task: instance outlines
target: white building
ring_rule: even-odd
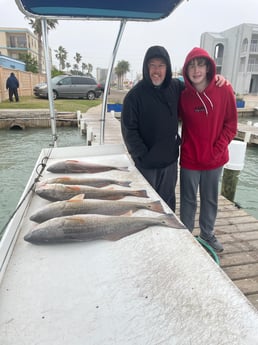
[[[200,46],[209,52],[210,55],[215,59],[217,68],[217,73],[221,74],[227,78],[231,83],[236,93],[242,95],[251,93],[252,94],[258,94],[258,24],[242,24],[219,33],[211,32],[206,32],[201,35],[201,39]]]

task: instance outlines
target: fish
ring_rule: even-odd
[[[35,193],[41,197],[50,201],[55,201],[68,200],[75,196],[79,194],[84,194],[84,199],[98,199],[113,200],[117,200],[121,199],[126,196],[131,196],[148,198],[146,190],[141,190],[119,189],[103,189],[78,185],[51,184],[36,184]]]
[[[159,200],[147,203],[148,202],[128,201],[123,201],[117,200],[116,202],[109,200],[85,200],[83,194],[82,194],[68,200],[62,201],[57,201],[49,204],[43,207],[30,216],[30,220],[39,223],[46,221],[52,218],[80,214],[91,214],[114,215],[122,215],[127,213],[131,211],[134,212],[141,209],[149,210],[154,212],[161,213],[165,213],[161,203]]]
[[[186,229],[184,225],[178,220],[174,214],[168,214],[157,217],[142,217],[120,216],[96,215],[77,215],[53,218],[35,226],[31,231],[24,236],[24,240],[33,244],[45,244],[88,241],[103,240],[116,241],[145,229],[151,226],[158,226],[175,228],[180,229]]]
[[[131,182],[133,181],[121,181],[114,179],[102,178],[98,178],[78,177],[60,176],[58,177],[46,179],[40,182],[50,184],[57,183],[73,185],[85,185],[94,187],[98,188],[107,186],[113,184],[125,187],[130,187]]]
[[[96,173],[108,171],[113,170],[125,171],[129,171],[128,167],[119,167],[107,165],[98,164],[75,160],[65,160],[63,161],[59,161],[55,163],[54,163],[47,168],[47,171],[54,173]]]

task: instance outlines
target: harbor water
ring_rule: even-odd
[[[13,213],[30,176],[32,170],[37,160],[42,148],[51,148],[52,139],[51,130],[47,128],[45,129],[5,130],[0,130],[0,145],[1,149],[0,170],[0,233],[4,231],[5,226]],[[240,174],[234,201],[248,213],[258,219],[258,181],[257,177],[258,167],[258,146],[251,146],[247,148],[244,167]],[[79,130],[75,127],[63,127],[58,129],[58,147],[75,146],[85,145],[85,137],[80,135]]]

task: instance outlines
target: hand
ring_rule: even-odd
[[[229,81],[227,79],[226,80],[224,76],[217,74],[215,77],[216,82],[216,86],[220,87],[224,85],[225,83],[228,87],[228,85],[231,85]]]

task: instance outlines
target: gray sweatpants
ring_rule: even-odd
[[[197,198],[198,188],[199,186],[200,200],[200,213],[199,217],[200,235],[205,239],[209,239],[213,234],[217,214],[219,181],[223,167],[211,170],[204,170],[200,171],[181,168],[180,171],[180,219],[188,229],[192,232],[194,228],[195,217],[197,206]]]

